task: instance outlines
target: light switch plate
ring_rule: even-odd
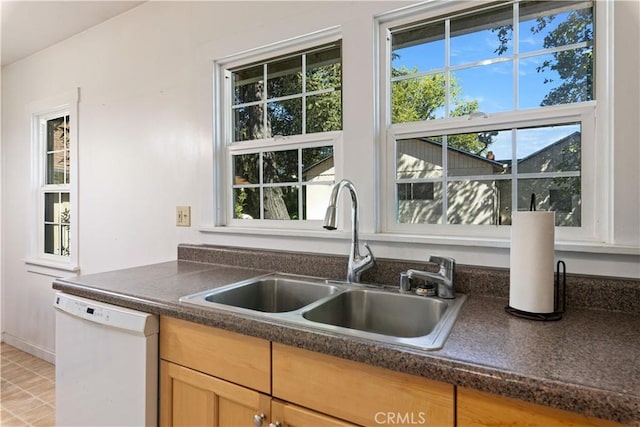
[[[191,221],[190,206],[176,206],[176,226],[180,226],[189,227],[191,226]]]

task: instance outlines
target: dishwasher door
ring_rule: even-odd
[[[158,336],[159,324],[157,316],[58,292],[53,300],[56,311],[56,425],[60,427],[70,426],[157,426],[158,378]]]

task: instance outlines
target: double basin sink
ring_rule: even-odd
[[[442,347],[455,321],[466,296],[459,295],[454,299],[444,299],[399,293],[396,288],[331,281],[319,278],[273,273],[180,298],[181,302],[230,311],[260,317],[267,320],[330,333],[426,350],[434,350]]]

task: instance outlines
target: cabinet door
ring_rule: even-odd
[[[594,418],[579,414],[517,400],[459,387],[457,391],[457,427],[513,426],[544,427],[607,427],[622,426],[620,424],[610,421]]]
[[[210,426],[221,427],[252,426],[255,415],[263,414],[269,420],[270,397],[257,392],[166,361],[161,360],[160,371],[160,426]]]
[[[291,404],[274,400],[271,406],[271,412],[272,426],[285,427],[307,427],[311,426],[316,427],[356,427],[356,425]]]

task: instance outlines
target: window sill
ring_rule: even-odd
[[[455,246],[484,248],[509,249],[510,245],[510,238],[496,238],[453,236],[437,236],[389,233],[367,233],[359,232],[360,241],[387,243],[402,243],[410,245],[428,245]],[[337,231],[329,232],[325,230],[281,229],[219,226],[215,227],[210,226],[198,228],[201,233],[254,236],[269,237],[285,237],[305,239],[341,240],[351,239],[351,233],[347,231]],[[576,241],[557,241],[555,245],[555,251],[566,252],[603,254],[640,256],[640,247],[616,245],[598,242]]]
[[[24,261],[28,272],[49,276],[58,278],[68,274],[66,273],[72,273],[76,274],[80,271],[80,267],[70,263],[59,262],[37,258],[26,258]]]

